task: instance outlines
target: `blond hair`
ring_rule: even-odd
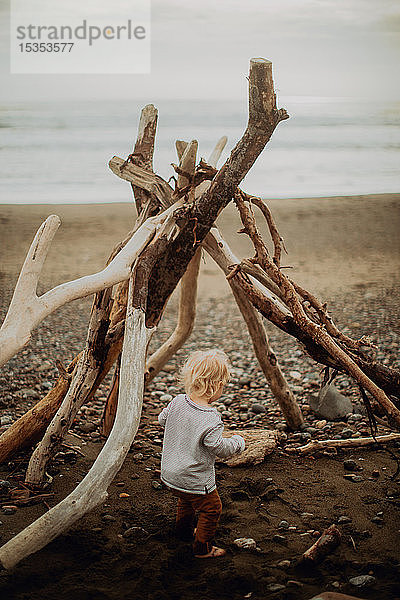
[[[202,351],[196,351],[190,354],[183,366],[180,373],[180,380],[184,387],[187,394],[195,393],[198,396],[208,399],[215,395],[221,386],[226,384],[230,377],[229,360],[226,354],[222,351],[217,349]]]

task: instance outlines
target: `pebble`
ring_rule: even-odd
[[[359,475],[347,474],[343,476],[345,477],[344,478],[356,483],[363,481],[363,477]]]
[[[164,394],[158,399],[162,402],[170,402],[173,398],[173,396],[169,394]]]
[[[6,514],[11,514],[15,513],[18,509],[18,507],[14,505],[3,505],[2,508],[3,513]]]
[[[359,466],[357,462],[355,460],[351,459],[347,459],[343,461],[343,463],[344,469],[348,471],[354,471],[359,470]]]
[[[294,379],[296,380],[300,380],[301,378],[302,377],[300,372],[299,371],[293,370],[294,371],[289,371],[289,376]]]
[[[289,524],[286,520],[282,520],[282,522],[281,520],[278,526],[279,529],[289,529]]]
[[[6,480],[0,480],[0,490],[2,493],[6,493],[10,490],[12,486],[10,482]]]
[[[113,516],[109,514],[106,514],[102,516],[102,520],[108,522],[115,522],[117,520],[116,517]]]
[[[277,563],[277,566],[283,569],[286,569],[290,567],[291,563],[291,561],[289,560],[281,560],[281,561]]]
[[[12,417],[7,415],[4,415],[0,417],[0,426],[7,425],[8,425],[12,424],[14,420],[13,419]]]
[[[281,584],[275,583],[270,583],[265,586],[265,589],[270,592],[276,592],[285,589],[285,586]]]
[[[276,542],[283,545],[287,545],[287,539],[286,537],[281,535],[276,534],[272,537],[272,541]]]
[[[344,524],[349,523],[353,520],[351,518],[345,515],[341,515],[337,520],[338,525],[339,524]]]
[[[149,534],[144,528],[135,526],[129,528],[122,534],[124,539],[130,539],[135,537],[139,537],[139,538],[143,537],[147,537]]]
[[[154,480],[152,482],[152,487],[157,490],[162,490],[163,488],[163,486],[161,482],[162,481]]]
[[[233,543],[238,547],[244,549],[254,549],[258,546],[255,540],[251,538],[236,538]]]
[[[353,430],[349,428],[346,428],[342,430],[340,434],[343,439],[348,439],[352,437],[354,432],[353,431]]]
[[[365,588],[370,587],[376,583],[376,578],[370,575],[360,575],[362,576],[357,576],[349,579],[349,583],[354,586],[360,588]]]
[[[97,427],[95,423],[88,421],[83,421],[79,426],[80,431],[84,433],[90,433],[95,431]]]
[[[250,411],[256,414],[259,414],[266,413],[266,409],[264,405],[257,403],[255,403],[250,406]]]

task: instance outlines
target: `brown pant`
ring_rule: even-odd
[[[217,489],[208,494],[195,494],[183,492],[172,489],[172,493],[178,497],[178,501],[176,521],[176,532],[180,537],[189,536],[193,538],[195,523],[195,513],[199,513],[196,532],[193,545],[193,550],[195,555],[207,554],[212,548],[212,542],[222,510],[222,505]]]

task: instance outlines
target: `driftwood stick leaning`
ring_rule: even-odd
[[[73,491],[61,502],[55,506],[0,548],[0,564],[8,570],[16,565],[19,561],[42,548],[85,514],[107,498],[107,489],[121,466],[136,434],[140,418],[143,396],[145,357],[150,332],[145,325],[145,315],[142,309],[135,308],[130,301],[126,320],[121,372],[123,383],[120,387],[120,394],[114,427],[109,437],[89,472]]]
[[[95,293],[129,278],[130,268],[136,258],[154,235],[156,230],[172,211],[172,206],[158,216],[148,219],[135,233],[126,245],[102,271],[60,285],[48,291],[39,298],[36,294],[36,289],[41,270],[51,242],[60,223],[59,218],[53,215],[46,220],[39,229],[30,248],[21,271],[9,309],[0,331],[0,366],[6,362],[29,342],[32,331],[39,325],[41,321],[61,306],[72,301]]]
[[[317,440],[307,443],[306,445],[291,449],[287,448],[286,451],[292,453],[300,454],[301,455],[312,454],[315,452],[338,448],[343,449],[373,446],[375,444],[382,444],[395,442],[400,440],[400,433],[392,433],[390,434],[374,437],[365,437],[334,440],[325,440],[317,441]]]
[[[63,439],[78,411],[85,402],[90,394],[97,377],[103,366],[104,359],[106,355],[105,336],[108,328],[111,305],[111,288],[107,288],[96,294],[92,309],[85,350],[79,362],[70,387],[60,407],[48,428],[42,440],[32,454],[27,470],[25,480],[26,484],[38,485],[43,481],[48,460],[52,457]]]

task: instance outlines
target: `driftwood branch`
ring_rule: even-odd
[[[107,354],[105,344],[105,336],[108,328],[111,305],[111,288],[107,289],[97,294],[93,306],[88,332],[86,347],[79,362],[71,385],[59,409],[54,417],[43,438],[32,454],[27,470],[25,480],[26,484],[38,485],[43,481],[47,462],[54,454],[69,428],[78,411],[86,401],[93,388],[94,383],[104,363],[104,359]]]
[[[331,449],[336,449],[338,448],[343,449],[374,446],[374,444],[383,444],[395,442],[400,440],[400,433],[392,433],[390,434],[375,437],[353,438],[337,440],[323,440],[319,441],[317,440],[307,443],[306,445],[291,449],[292,448],[287,448],[285,451],[302,455],[311,454],[315,452]]]
[[[400,411],[393,403],[382,389],[372,381],[353,359],[352,355],[341,346],[328,332],[324,326],[311,320],[306,313],[293,285],[280,269],[269,257],[267,249],[257,228],[253,213],[245,203],[243,194],[238,190],[236,194],[235,199],[245,229],[252,241],[256,252],[255,260],[265,271],[272,280],[281,290],[286,304],[292,313],[293,319],[299,329],[315,342],[320,345],[331,359],[343,370],[356,380],[360,386],[369,392],[393,421],[400,427]]]
[[[124,383],[121,388],[115,423],[112,432],[89,472],[72,493],[0,548],[0,563],[4,568],[9,569],[16,565],[22,559],[39,550],[69,527],[87,512],[107,499],[107,489],[121,466],[136,434],[141,414],[146,349],[150,331],[145,327],[145,316],[143,310],[133,307],[131,302],[128,309],[121,370]]]
[[[41,321],[61,306],[72,301],[95,293],[129,278],[131,265],[143,249],[154,235],[157,229],[175,208],[171,207],[158,216],[148,219],[137,231],[110,263],[102,271],[60,285],[48,291],[39,297],[35,294],[40,274],[52,240],[60,223],[59,217],[51,215],[40,227],[29,250],[19,277],[9,309],[0,331],[0,366],[6,362],[24,346],[29,342],[33,330],[39,325]]]

